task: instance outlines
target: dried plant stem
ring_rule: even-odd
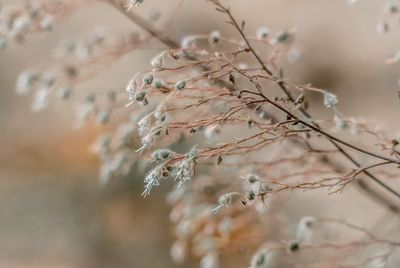
[[[356,160],[341,147],[338,143],[339,143],[355,150],[374,157],[390,162],[399,164],[398,160],[379,155],[353,145],[335,137],[323,131],[317,123],[313,122],[310,124],[299,119],[287,110],[278,104],[271,101],[267,101],[271,104],[287,114],[293,118],[296,118],[305,125],[328,138],[331,143],[350,161],[359,168],[361,168],[361,164]],[[237,21],[233,16],[229,9],[224,6],[217,0],[209,0],[217,6],[218,10],[226,14],[230,18],[230,23],[234,26],[241,36],[246,44],[249,50],[253,55],[262,68],[268,75],[273,76],[273,74],[267,67],[253,47],[244,33],[242,29],[239,25]],[[365,169],[362,169],[362,172],[373,180],[385,189],[394,195],[398,198],[400,198],[400,194]],[[294,104],[295,100],[285,86],[284,83],[277,82],[277,84],[291,102]],[[300,112],[309,119],[312,119],[309,113],[300,107]],[[266,99],[268,98],[260,92],[261,96]],[[399,209],[397,207],[396,211]]]
[[[325,136],[343,156],[358,168],[363,166],[347,152],[343,149],[342,145],[346,146],[360,152],[386,161],[391,163],[400,164],[398,160],[379,155],[356,146],[340,139],[322,130],[318,124],[314,122],[310,123],[301,120],[283,107],[267,98],[262,92],[261,86],[257,82],[255,86],[259,89],[259,93],[251,93],[261,96],[264,100],[311,129]],[[174,49],[179,48],[179,44],[152,26],[149,22],[134,14],[132,12],[128,13],[123,3],[119,0],[105,0],[113,6],[130,20],[147,32],[152,36],[168,47]],[[220,8],[220,10],[228,15],[232,23],[239,32],[246,44],[249,50],[254,56],[262,68],[269,76],[273,76],[273,74],[267,67],[254,49],[246,36],[234,17],[231,12],[216,0],[210,0]],[[398,213],[400,209],[399,207],[375,190],[370,187],[365,181],[357,180],[357,185],[366,193],[379,203],[383,204],[392,211]],[[400,198],[400,194],[387,185],[374,175],[364,168],[359,171],[363,173],[398,198]],[[278,79],[272,79],[277,84],[291,102],[294,103],[295,101],[286,87],[283,82]],[[311,119],[311,116],[303,109],[299,109],[300,111],[306,118]],[[338,164],[332,163],[330,164],[338,166],[336,165]]]

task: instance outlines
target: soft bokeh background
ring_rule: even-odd
[[[72,104],[56,102],[43,112],[35,114],[30,111],[31,98],[17,97],[13,90],[18,73],[29,66],[44,64],[51,56],[51,49],[64,37],[82,37],[94,27],[103,26],[111,33],[121,33],[137,28],[113,8],[103,3],[90,5],[58,25],[53,33],[31,37],[25,45],[13,45],[5,51],[0,51],[0,261],[0,267],[176,267],[169,258],[169,247],[173,238],[172,229],[168,221],[169,208],[165,201],[165,193],[171,185],[164,185],[147,199],[141,199],[142,178],[128,177],[115,182],[105,188],[99,187],[97,177],[99,161],[87,150],[102,128],[90,124],[80,129],[74,129]],[[400,102],[396,94],[399,66],[385,64],[385,60],[396,51],[399,40],[398,31],[382,36],[374,30],[382,14],[382,1],[364,0],[353,6],[347,5],[345,0],[227,0],[236,16],[246,20],[248,33],[266,25],[273,31],[295,27],[297,31],[296,46],[303,50],[303,58],[295,65],[287,65],[286,75],[298,83],[310,82],[319,87],[330,89],[339,95],[341,111],[347,115],[362,116],[377,122],[394,134],[398,129]],[[225,35],[236,34],[204,0],[186,0],[181,8],[176,0],[148,0],[137,12],[146,17],[153,12],[161,12],[162,17],[156,25],[161,29],[172,22],[172,35],[177,41],[187,34],[202,33],[219,30]],[[383,209],[352,188],[340,196],[327,196],[325,192],[295,196],[285,207],[287,213],[295,218],[305,214],[317,214],[329,208],[330,214],[360,222],[380,217],[385,213]],[[102,73],[100,78],[85,84],[81,88],[110,87],[123,87],[133,74],[148,63],[155,51],[134,51]],[[316,116],[323,115],[324,111],[312,110]],[[320,103],[319,95],[312,100]],[[312,202],[317,198],[321,202]]]

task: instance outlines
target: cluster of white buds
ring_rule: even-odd
[[[143,198],[149,195],[151,191],[154,186],[159,186],[160,184],[160,180],[168,178],[171,172],[171,171],[170,167],[163,165],[165,164],[161,164],[157,166],[147,175],[146,176],[144,180],[145,184],[145,188],[142,194]]]
[[[175,165],[173,173],[174,177],[174,181],[178,181],[178,188],[182,186],[185,182],[191,180],[192,175],[193,176],[196,164],[196,161],[198,157],[198,152],[197,145],[195,145],[186,155],[184,159],[176,166]]]
[[[21,73],[18,77],[16,84],[16,93],[19,95],[25,95],[34,89],[37,91],[34,94],[34,99],[31,107],[33,111],[37,111],[41,110],[47,106],[49,102],[48,101],[52,91],[53,90],[58,78],[56,74],[49,71],[45,71],[40,73],[28,70]]]
[[[7,39],[12,39],[18,42],[24,42],[26,35],[32,32],[43,31],[53,31],[55,19],[53,13],[41,5],[46,5],[45,1],[30,1],[26,4],[20,3],[5,5],[0,11],[0,32],[2,33],[0,37],[0,48],[5,48],[7,44]],[[61,5],[67,4],[67,1],[59,1]]]
[[[166,132],[165,126],[167,119],[167,114],[159,111],[154,111],[141,118],[137,123],[138,127],[139,125],[138,131],[139,135],[142,139],[142,147],[136,151],[141,153],[150,147],[154,142],[155,138],[161,134],[164,129]]]

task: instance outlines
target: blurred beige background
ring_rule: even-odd
[[[79,130],[73,129],[73,112],[68,103],[56,103],[44,111],[36,114],[30,112],[31,98],[17,97],[13,91],[17,74],[29,66],[44,63],[51,55],[51,50],[62,37],[82,37],[94,27],[104,26],[109,33],[120,33],[137,28],[112,8],[104,4],[94,4],[78,12],[56,27],[54,33],[31,37],[25,45],[13,45],[0,53],[0,267],[175,267],[169,256],[169,246],[173,238],[168,219],[168,208],[163,193],[169,189],[171,185],[165,185],[155,194],[144,200],[140,196],[143,187],[142,178],[125,178],[104,189],[99,188],[97,181],[98,160],[88,152],[88,148],[102,128],[90,124]],[[382,1],[362,0],[356,5],[348,6],[344,0],[230,0],[229,4],[237,17],[244,18],[247,23],[247,31],[251,33],[261,26],[268,26],[273,32],[294,27],[298,30],[296,44],[303,52],[303,58],[295,65],[287,64],[286,75],[294,81],[301,83],[311,82],[318,87],[329,89],[337,93],[340,100],[339,108],[347,115],[362,116],[378,122],[393,134],[400,129],[398,116],[400,109],[400,102],[396,94],[399,67],[395,65],[385,65],[385,60],[397,51],[400,36],[398,31],[385,35],[380,35],[375,31],[376,25],[382,15]],[[219,18],[213,8],[203,0],[187,0],[179,10],[177,0],[148,0],[138,12],[145,17],[156,11],[163,12],[157,27],[173,24],[172,36],[178,40],[187,34],[208,33],[213,30],[220,30],[225,36],[236,33]],[[294,216],[317,213],[325,206],[338,217],[342,216],[361,221],[374,215],[379,216],[384,213],[383,209],[351,189],[341,196],[328,196],[324,193],[316,193],[321,203],[310,202],[310,194],[305,194],[287,204],[287,211]],[[154,50],[133,52],[102,73],[100,78],[85,84],[81,88],[106,87],[124,87],[131,76],[150,60]],[[313,114],[324,116],[325,112],[314,108]],[[366,208],[370,209],[368,215],[361,213]],[[320,97],[316,96],[314,101],[320,103]]]

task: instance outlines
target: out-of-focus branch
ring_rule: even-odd
[[[137,25],[139,26],[150,34],[168,47],[171,48],[178,48],[180,44],[176,42],[170,38],[165,34],[153,27],[153,25],[144,19],[137,15],[133,14],[134,10],[127,12],[127,9],[124,3],[123,4],[121,0],[105,0],[108,2],[124,15],[126,17]]]

